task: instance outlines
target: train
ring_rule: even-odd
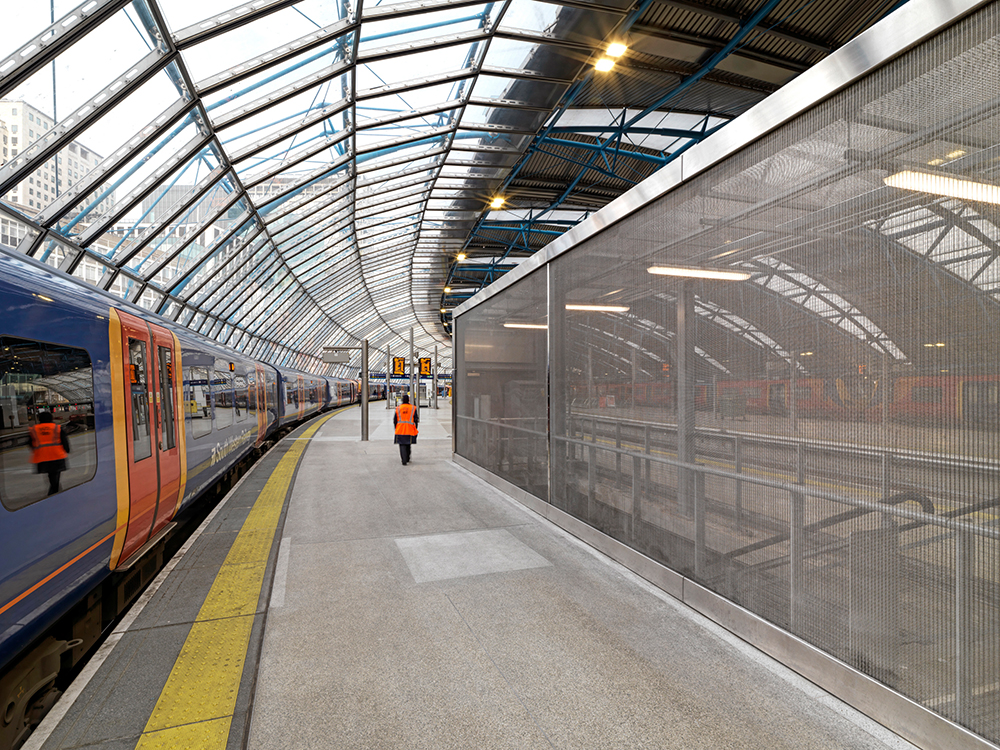
[[[179,518],[190,516],[219,482],[281,430],[325,410],[359,402],[358,381],[312,374],[256,360],[26,257],[0,250],[0,426],[0,706],[0,748],[17,747],[59,694],[60,675],[71,671],[154,575]],[[33,471],[28,429],[47,411],[68,435],[70,451],[55,494],[49,494],[49,478]]]
[[[695,409],[713,410],[724,416],[766,415],[787,416],[791,414],[793,387],[797,417],[846,421],[879,422],[886,419],[892,422],[939,426],[968,425],[1000,429],[1000,375],[985,374],[890,375],[886,389],[878,378],[865,376],[799,377],[793,382],[786,378],[731,380],[718,380],[712,383],[697,382],[694,387]],[[647,406],[673,409],[676,384],[668,380],[654,383],[597,383],[592,388],[578,383],[571,388],[574,402],[598,407]]]

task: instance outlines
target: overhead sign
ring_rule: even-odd
[[[392,376],[401,376],[405,375],[405,357],[393,357],[392,368]]]
[[[322,356],[323,363],[340,364],[347,364],[350,360],[350,354],[348,351],[324,350]]]
[[[432,375],[431,364],[431,358],[419,358],[419,371],[421,376],[427,375],[428,376]]]

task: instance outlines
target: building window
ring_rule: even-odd
[[[34,138],[35,135],[33,130],[31,129],[29,129],[29,136],[30,138]]]
[[[15,137],[13,138],[12,139],[12,145],[17,146],[18,144],[18,139],[19,138]]]
[[[18,125],[16,124],[12,124],[11,127],[11,132],[13,133],[17,133],[18,131]]]
[[[15,106],[13,109],[12,107],[12,114],[13,116],[17,116],[18,114],[18,110]]]
[[[28,117],[29,121],[34,122],[34,118],[33,113],[30,113],[29,111]]]

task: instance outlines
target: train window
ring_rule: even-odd
[[[97,462],[94,416],[92,364],[87,352],[82,349],[0,335],[0,490],[0,500],[8,511],[18,510],[50,495],[50,472],[40,473],[39,465],[34,464],[29,431],[38,421],[43,412],[50,414],[67,438],[70,448],[63,468],[54,472],[59,492],[84,483],[93,478]]]
[[[250,374],[247,379],[248,383],[247,400],[248,410],[251,414],[255,414],[257,409],[257,380],[255,374]]]
[[[148,374],[146,342],[140,340],[128,338],[129,370],[128,376],[131,398],[131,409],[133,460],[139,461],[152,456],[151,435],[149,413]]]
[[[160,402],[162,449],[167,450],[171,449],[176,445],[175,426],[175,392],[173,380],[172,351],[166,347],[158,347],[158,359],[160,386]]]
[[[914,403],[937,404],[942,403],[942,390],[941,386],[914,386],[911,391],[911,401]]]
[[[236,421],[245,421],[249,410],[247,380],[243,375],[237,375],[234,379],[235,403],[235,415]]]
[[[198,438],[210,434],[212,430],[211,407],[208,368],[192,366],[186,369],[186,375],[184,383],[185,391],[185,403],[187,414],[191,421],[192,438]]]
[[[221,429],[230,427],[233,423],[233,417],[234,403],[230,373],[216,370],[212,380],[212,393],[214,401],[215,420],[216,428]]]

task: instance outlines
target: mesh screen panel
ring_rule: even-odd
[[[1000,208],[992,201],[1000,151],[999,11],[995,4],[980,11],[552,261],[544,268],[457,317],[459,453],[993,742],[1000,742],[1000,625],[997,527],[1000,499]],[[724,281],[652,275],[650,266],[714,268],[748,273],[746,280]],[[516,318],[547,323],[549,329],[512,333],[502,325]],[[550,468],[543,462],[547,405]],[[907,182],[911,173],[933,176],[938,182]]]
[[[548,499],[548,454],[546,371],[547,362],[546,291],[546,274],[544,270],[527,277],[509,289],[507,293],[457,320],[455,355],[457,385],[452,405],[456,415],[456,452],[542,499]]]

